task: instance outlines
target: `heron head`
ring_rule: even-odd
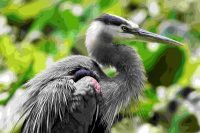
[[[131,21],[125,19],[121,17],[114,15],[107,14],[103,14],[103,15],[95,19],[92,23],[88,31],[94,36],[97,34],[104,34],[111,37],[112,38],[122,39],[129,39],[138,40],[142,41],[155,42],[172,45],[182,45],[182,44],[176,41],[166,37],[150,32],[142,29],[136,24]]]

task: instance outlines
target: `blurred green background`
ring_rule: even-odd
[[[135,42],[134,41],[122,42],[137,50],[143,61],[146,71],[148,79],[145,85],[145,90],[140,102],[132,104],[127,110],[120,113],[119,118],[112,130],[112,133],[168,133],[187,133],[199,131],[199,127],[200,105],[192,105],[188,106],[187,101],[180,98],[176,95],[177,92],[187,86],[193,87],[197,95],[200,87],[200,0],[73,0],[69,1],[63,0],[0,0],[0,132],[9,132],[15,115],[11,113],[14,109],[13,105],[16,105],[17,96],[24,92],[19,87],[42,70],[49,66],[54,62],[62,58],[75,54],[88,55],[84,45],[85,32],[92,20],[103,13],[110,13],[124,17],[136,23],[146,30],[164,35],[179,41],[186,45],[182,47],[173,47],[162,44],[153,43]],[[178,108],[171,112],[168,110],[169,104],[172,100],[179,100]],[[152,118],[154,122],[157,117],[154,118],[155,112],[160,114],[158,123],[152,125]],[[111,76],[115,74],[112,68],[104,71]]]

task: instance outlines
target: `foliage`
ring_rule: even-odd
[[[143,61],[148,79],[145,86],[144,94],[136,108],[136,104],[132,104],[129,111],[135,118],[139,119],[140,123],[148,123],[148,121],[157,106],[162,106],[167,104],[179,89],[188,86],[194,87],[197,92],[200,87],[200,59],[200,48],[198,45],[200,41],[200,13],[199,9],[200,5],[200,0],[175,0],[171,1],[165,0],[87,0],[73,0],[69,1],[61,0],[1,0],[0,3],[0,89],[0,104],[2,107],[7,105],[17,90],[26,82],[35,75],[50,65],[55,61],[73,54],[78,54],[87,55],[84,44],[84,35],[87,28],[92,19],[103,13],[110,13],[122,16],[128,18],[137,23],[143,28],[172,38],[186,44],[182,47],[177,47],[167,46],[163,44],[138,42],[129,41],[121,42],[130,46],[137,50]],[[186,108],[182,114],[179,112],[166,123],[152,129],[152,131],[159,132],[180,132],[180,123],[184,123],[183,119],[189,115]],[[126,118],[115,125],[112,131],[114,133],[124,132],[125,128],[129,132],[139,132],[139,128],[133,130],[134,126],[131,127],[132,119]],[[106,69],[107,74],[111,76],[115,75],[114,69]],[[161,87],[165,88],[164,98],[160,96],[159,92]],[[12,73],[12,77],[6,78],[4,73],[8,71]],[[191,130],[185,129],[193,132],[196,127],[189,126]],[[197,123],[194,119],[193,123]],[[135,125],[139,124],[134,122]],[[1,95],[8,94],[5,96]],[[1,122],[1,114],[0,119]]]

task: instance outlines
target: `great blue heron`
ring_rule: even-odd
[[[25,103],[23,107],[25,119],[22,129],[22,133],[45,133],[50,132],[61,133],[65,133],[110,132],[113,121],[116,115],[122,107],[126,107],[131,99],[137,99],[143,88],[143,84],[145,80],[145,77],[143,65],[136,51],[124,45],[119,45],[113,44],[113,39],[128,39],[139,40],[163,43],[173,45],[181,45],[180,43],[171,39],[143,30],[132,22],[118,16],[107,14],[105,14],[93,20],[87,31],[85,43],[90,57],[82,56],[71,56],[56,63],[51,67],[44,71],[24,85],[29,91],[29,98]],[[116,68],[118,75],[112,78],[106,76],[99,66],[99,64],[106,66],[112,66]]]

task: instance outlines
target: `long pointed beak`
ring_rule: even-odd
[[[132,32],[130,33],[135,34],[133,35],[137,38],[136,39],[143,41],[154,42],[166,44],[178,46],[176,45],[184,45],[172,39],[156,34],[142,29],[138,28],[130,31]]]

